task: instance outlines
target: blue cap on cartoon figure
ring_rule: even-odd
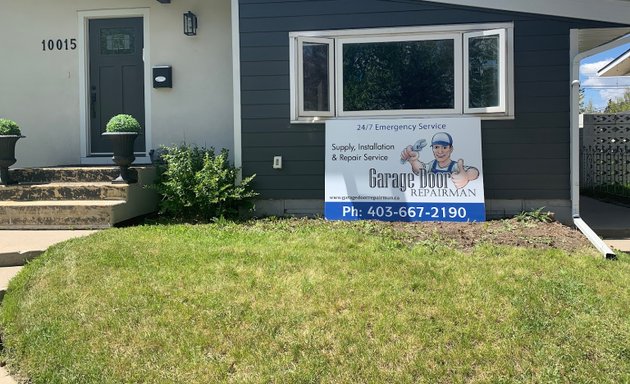
[[[448,146],[452,146],[453,142],[451,135],[445,132],[440,132],[436,134],[435,134],[432,139],[432,146],[435,145]]]

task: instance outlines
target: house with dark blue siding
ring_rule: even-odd
[[[317,214],[322,212],[325,183],[325,123],[331,119],[435,117],[480,117],[481,124],[483,167],[487,218],[509,216],[525,210],[543,207],[555,212],[557,218],[566,223],[579,219],[577,120],[578,116],[579,62],[582,58],[630,41],[630,2],[611,0],[504,1],[492,0],[466,1],[376,0],[239,0],[233,6],[233,19],[238,19],[233,36],[240,50],[234,56],[239,75],[235,78],[235,148],[239,148],[236,158],[245,175],[256,174],[255,189],[261,193],[257,208],[261,214]],[[387,68],[386,76],[382,70],[385,60]],[[282,164],[274,168],[274,158]]]
[[[59,0],[50,5],[32,1],[0,0],[0,35],[13,37],[0,40],[0,51],[12,52],[11,60],[0,60],[3,92],[0,96],[0,116],[18,121],[28,139],[19,141],[16,168],[112,165],[110,144],[101,134],[108,119],[118,113],[132,113],[142,121],[135,164],[149,164],[156,148],[183,143],[229,149],[244,176],[256,174],[253,187],[261,194],[256,204],[258,215],[321,215],[324,211],[327,182],[326,129],[346,121],[394,121],[400,119],[443,119],[475,121],[475,142],[480,142],[478,182],[483,218],[503,217],[542,207],[554,212],[560,221],[579,225],[579,60],[630,41],[630,0],[132,0]],[[0,226],[15,228],[19,218],[24,228],[67,227],[106,227],[131,215],[118,215],[110,202],[94,201],[94,210],[112,219],[96,224],[83,221],[86,215],[73,212],[75,221],[63,224],[30,215],[34,202],[15,203],[8,197],[0,198]],[[415,172],[396,145],[398,167]],[[57,204],[39,201],[36,212],[55,212]],[[31,33],[14,34],[25,22],[35,20]],[[142,203],[128,203],[127,207],[138,208]]]

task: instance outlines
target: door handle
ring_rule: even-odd
[[[94,119],[96,118],[96,103],[97,97],[96,88],[97,87],[93,86],[91,87],[90,102],[91,118]]]

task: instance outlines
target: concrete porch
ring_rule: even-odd
[[[157,206],[156,192],[146,187],[154,182],[156,171],[152,166],[131,167],[138,177],[138,182],[133,184],[112,184],[111,180],[117,176],[117,167],[98,167],[82,166],[73,167],[22,168],[10,171],[12,179],[16,180],[19,184],[7,186],[0,186],[0,229],[14,230],[25,229],[98,229],[111,227],[121,222],[156,211]]]

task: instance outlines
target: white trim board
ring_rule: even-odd
[[[240,60],[240,37],[239,0],[231,0],[231,17],[232,39],[232,53],[233,109],[233,116],[234,160],[234,165],[238,168],[242,168],[242,144],[241,101]],[[239,171],[239,182],[242,175]]]
[[[150,47],[149,8],[130,8],[126,9],[94,10],[77,11],[78,23],[78,47],[79,69],[79,98],[80,120],[79,124],[80,130],[79,134],[81,149],[81,164],[92,164],[88,161],[89,135],[88,136],[89,122],[88,113],[89,107],[89,73],[88,24],[89,19],[132,17],[143,17],[144,50],[143,48],[144,75],[145,119],[145,146],[147,153],[152,148],[151,109],[151,101],[152,81],[150,55]]]
[[[630,1],[624,0],[532,0],[525,1],[519,0],[428,0],[433,2],[438,3],[496,9],[501,10],[539,14],[582,19],[603,21],[614,23],[630,24]]]

